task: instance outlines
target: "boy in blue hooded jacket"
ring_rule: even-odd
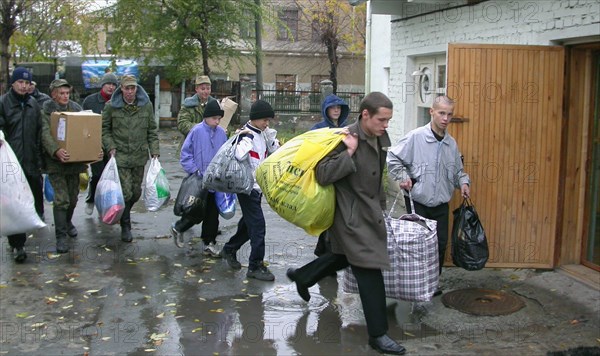
[[[341,98],[333,94],[329,94],[322,102],[321,109],[323,119],[314,125],[310,130],[313,130],[327,127],[334,128],[343,127],[347,119],[349,112],[349,105]],[[326,232],[322,232],[319,236],[317,244],[313,253],[317,256],[320,256],[331,250],[329,240],[326,235]]]

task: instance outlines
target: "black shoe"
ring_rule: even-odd
[[[77,237],[78,233],[78,232],[76,228],[74,225],[70,225],[72,226],[68,229],[67,234],[69,236],[72,238],[73,238]]]
[[[121,229],[121,240],[124,242],[128,243],[132,242],[133,239],[130,228],[129,226],[122,226]]]
[[[297,281],[296,269],[292,268],[289,268],[286,273],[287,277],[296,284],[297,291],[301,298],[307,302],[309,301],[311,297],[308,288],[302,284]]]
[[[443,290],[439,288],[433,293],[433,297],[436,297],[442,294],[443,294]]]
[[[60,254],[68,253],[69,251],[69,247],[65,236],[61,238],[57,238],[56,245],[56,252]]]
[[[241,263],[237,260],[236,253],[227,251],[223,248],[220,253],[220,256],[227,261],[228,265],[233,269],[236,270],[240,270],[242,266],[241,267]]]
[[[16,250],[16,254],[14,259],[16,263],[22,263],[26,260],[27,256],[27,255],[23,248],[17,248]]]
[[[249,269],[246,275],[247,278],[252,278],[264,281],[274,281],[275,277],[274,276],[265,265],[261,265],[257,268],[253,269]]]
[[[389,336],[385,334],[379,337],[369,337],[369,344],[372,348],[381,353],[385,354],[402,355],[406,353],[406,349],[401,345],[389,337]]]

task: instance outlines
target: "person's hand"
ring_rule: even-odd
[[[70,156],[66,150],[62,148],[59,148],[55,153],[55,155],[59,161],[60,161],[63,163],[67,162],[70,158]]]
[[[237,129],[235,133],[236,134],[242,135],[245,134],[253,134],[253,133],[250,129],[246,128],[242,129]]]
[[[356,150],[358,146],[358,137],[356,133],[351,133],[347,130],[349,129],[345,129],[339,134],[345,134],[345,138],[341,141],[346,145],[349,155],[352,156]]]
[[[461,187],[461,194],[463,198],[470,198],[470,188],[468,184],[463,184]]]
[[[399,185],[401,189],[403,189],[407,191],[410,191],[412,188],[412,181],[410,178],[406,180],[401,182],[400,183]]]
[[[116,148],[115,150],[114,148],[110,150],[109,153],[110,157],[114,157],[116,154]]]
[[[277,130],[273,129],[267,127],[265,131],[264,132],[267,142],[274,142],[272,141],[276,138],[277,132]]]

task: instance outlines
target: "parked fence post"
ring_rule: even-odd
[[[240,77],[240,123],[244,123],[249,120],[249,115],[252,102],[252,84],[247,76]]]

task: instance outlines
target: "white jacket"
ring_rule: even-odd
[[[236,147],[235,156],[238,161],[248,160],[252,169],[254,181],[253,189],[262,192],[256,180],[256,170],[260,163],[271,153],[272,153],[280,147],[280,143],[276,137],[277,131],[269,128],[263,131],[251,125],[249,120],[249,122],[245,124],[244,129],[248,129],[253,132],[250,134],[244,133],[240,135],[241,138]]]

